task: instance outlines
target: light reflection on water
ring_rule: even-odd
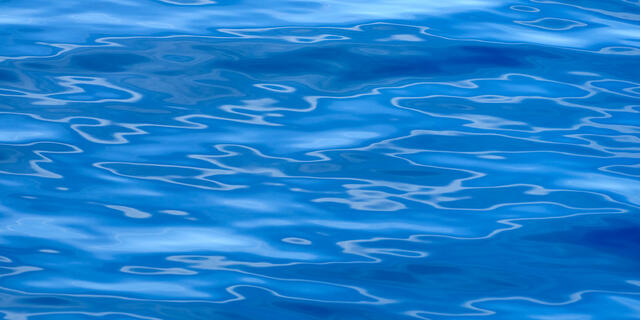
[[[625,319],[639,317],[638,245],[640,85],[639,78],[640,9],[637,2],[485,1],[305,1],[114,0],[86,3],[2,1],[0,66],[0,313],[7,319],[456,319],[460,318]]]

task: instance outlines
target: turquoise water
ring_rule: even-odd
[[[0,316],[7,320],[134,319],[640,319],[640,1],[358,0],[351,1],[157,0],[33,1],[0,0],[0,272]]]

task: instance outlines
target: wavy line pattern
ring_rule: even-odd
[[[0,108],[0,316],[7,320],[110,319],[627,319],[640,318],[640,209],[640,4],[636,1],[415,1],[411,0],[333,1],[98,0],[90,3],[1,1]]]

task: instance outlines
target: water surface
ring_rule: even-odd
[[[640,319],[640,134],[640,2],[630,0],[600,1],[369,0],[345,1],[164,0],[0,1],[0,314],[7,320],[130,319]]]

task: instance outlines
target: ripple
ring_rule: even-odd
[[[529,21],[513,21],[519,24],[530,26],[547,30],[558,31],[564,31],[579,27],[583,27],[587,26],[587,24],[577,21],[567,19],[555,18],[540,18],[540,19]]]
[[[126,217],[138,219],[142,219],[151,217],[152,215],[149,213],[138,210],[134,208],[124,206],[116,205],[104,205],[108,208],[116,210],[122,212]]]
[[[163,3],[177,5],[188,6],[192,6],[207,5],[214,4],[218,3],[216,1],[206,0],[195,0],[181,1],[161,0],[157,0]]]
[[[512,5],[514,6],[510,6],[510,9],[517,11],[526,12],[538,12],[541,10],[539,9],[534,7],[522,5]]]
[[[298,319],[495,318],[500,319],[633,318],[638,316],[638,242],[640,109],[637,53],[640,42],[636,1],[578,3],[540,0],[519,3],[500,1],[319,1],[99,0],[91,5],[35,0],[29,3],[7,2],[0,20],[5,28],[0,56],[0,219],[1,256],[0,314],[9,319]]]
[[[282,241],[288,243],[302,245],[310,245],[312,242],[306,239],[291,237],[286,237],[288,238],[283,238]]]

